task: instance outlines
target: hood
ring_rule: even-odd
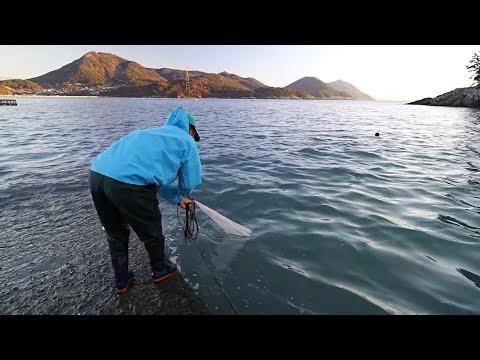
[[[188,133],[189,128],[189,124],[188,113],[181,107],[177,107],[170,115],[167,121],[166,121],[165,125],[170,125],[175,126],[183,130]]]

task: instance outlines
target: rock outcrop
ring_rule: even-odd
[[[422,105],[439,106],[462,107],[467,107],[480,108],[480,86],[477,87],[459,88],[449,92],[445,93],[434,98],[426,98],[409,103],[411,105]]]

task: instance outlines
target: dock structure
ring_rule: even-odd
[[[17,103],[15,99],[0,99],[0,106],[17,106]]]

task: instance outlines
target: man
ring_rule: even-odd
[[[194,139],[198,142],[200,138],[196,129],[195,119],[182,108],[178,107],[171,114],[163,127],[134,131],[114,143],[92,161],[90,176],[90,189],[94,204],[101,222],[106,232],[115,276],[116,290],[119,295],[125,293],[133,282],[133,274],[128,267],[128,244],[131,227],[144,244],[149,255],[153,282],[158,283],[174,274],[176,270],[176,266],[164,258],[164,237],[162,231],[162,218],[158,206],[157,195],[185,209],[194,201],[188,198],[192,190],[201,184],[202,169],[198,152]],[[178,184],[174,181],[178,178]]]

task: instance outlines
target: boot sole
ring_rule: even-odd
[[[130,286],[134,283],[134,278],[130,278],[127,282],[126,286],[120,289],[117,288],[116,291],[116,293],[120,295],[125,293],[129,290]]]
[[[157,284],[166,279],[172,276],[176,273],[176,269],[174,272],[170,273],[158,278],[152,279],[153,283]]]

